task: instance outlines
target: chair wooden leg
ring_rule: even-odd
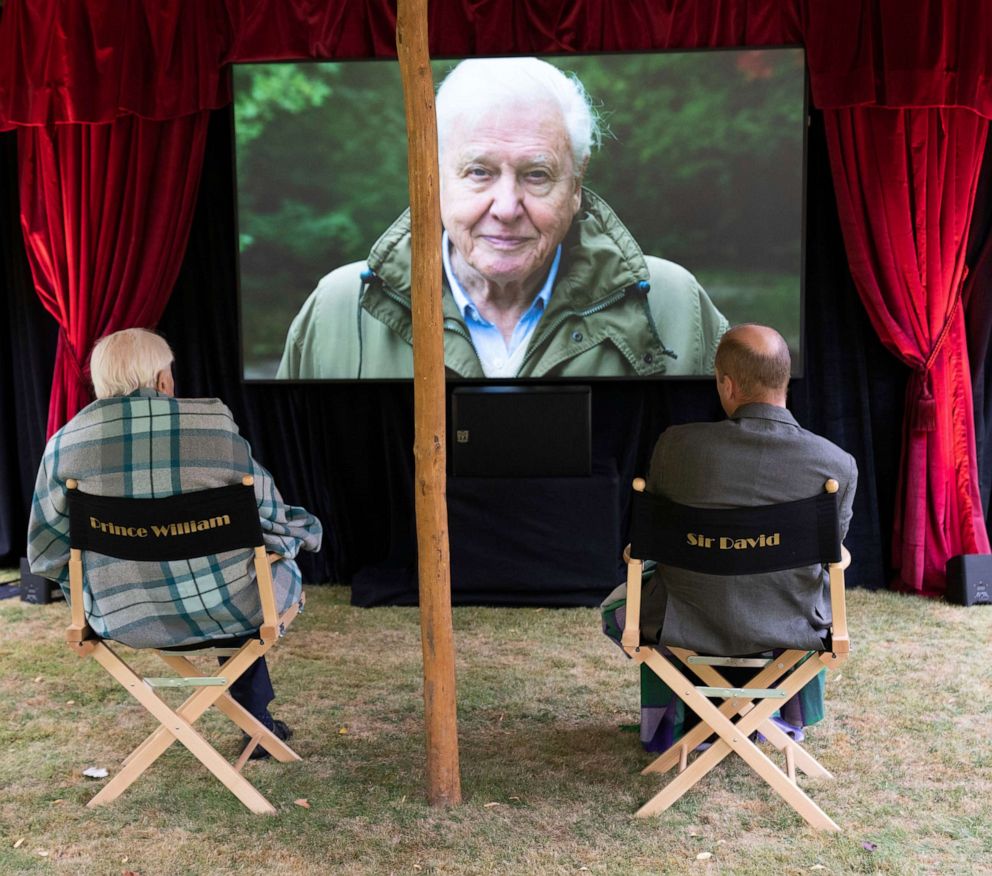
[[[756,706],[735,725],[670,663],[654,651],[648,650],[643,659],[651,668],[720,737],[714,744],[636,813],[640,818],[665,810],[733,750],[815,829],[839,831],[839,826],[834,822],[756,746],[748,739],[748,735],[770,716],[777,706],[776,700],[764,700]],[[817,674],[822,666],[816,661],[809,661],[797,669],[788,680],[798,689]]]
[[[250,810],[258,814],[274,814],[275,808],[245,779],[191,726],[227,689],[219,686],[200,688],[178,710],[174,711],[162,700],[115,654],[102,643],[95,648],[93,655],[115,679],[159,721],[161,726],[145,740],[123,768],[89,803],[90,807],[109,803],[120,795],[177,739],[186,747]],[[236,662],[232,669],[245,668],[257,658],[254,648],[246,647],[231,660]]]
[[[659,773],[666,772],[679,763],[679,744],[684,741],[691,751],[713,733],[705,724],[700,724],[688,731],[682,739],[664,752],[642,770],[640,774]],[[746,686],[751,688],[768,687],[774,684],[804,656],[803,652],[791,651],[784,654],[777,660],[757,673]],[[745,698],[727,700],[719,707],[722,714],[728,717],[746,713],[753,707],[752,702]],[[693,671],[710,684],[709,678],[720,677],[717,672],[704,678],[703,672],[713,667],[691,664]],[[687,658],[695,653],[683,649],[673,648],[669,650],[688,667]],[[722,680],[717,686],[730,686]],[[642,649],[642,653],[648,653],[647,649]]]
[[[279,762],[291,762],[301,760],[300,756],[240,705],[228,693],[219,698],[214,704],[218,710],[231,720],[242,730],[252,738],[258,737],[259,743]],[[159,653],[160,658],[175,671],[185,677],[196,677],[201,674],[193,663],[184,656]],[[227,664],[219,669],[222,675]]]
[[[785,752],[787,758],[793,758],[791,775],[794,781],[794,771],[797,766],[807,775],[814,778],[833,779],[833,775],[772,721],[768,720],[759,725],[758,730],[777,750]],[[688,664],[693,672],[707,685],[718,687],[731,687],[726,678],[714,667],[704,664]],[[797,663],[802,652],[792,651],[787,659],[776,660],[776,668],[783,669],[773,681],[760,680],[757,684],[755,679],[750,680],[745,688],[757,688],[769,686],[786,671]],[[753,705],[747,701],[747,706],[738,713],[745,714]],[[721,708],[721,712],[729,717],[729,713]],[[787,658],[784,653],[781,658]]]

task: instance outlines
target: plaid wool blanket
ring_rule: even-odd
[[[302,588],[301,574],[294,560],[300,549],[315,551],[321,546],[322,524],[303,508],[285,504],[267,470],[252,459],[250,446],[239,434],[229,409],[217,399],[177,399],[144,388],[128,396],[103,399],[90,404],[49,440],[39,470],[29,523],[28,556],[32,572],[57,581],[68,598],[69,525],[66,480],[76,478],[82,491],[94,495],[154,498],[238,483],[244,475],[252,475],[266,549],[285,558],[272,565],[277,607],[281,613],[299,599]],[[84,552],[84,607],[88,623],[97,635],[137,647],[168,647],[254,632],[262,621],[250,550],[225,552],[190,561],[155,562],[122,560]]]

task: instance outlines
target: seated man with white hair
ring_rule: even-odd
[[[581,81],[534,57],[462,60],[442,82],[436,100],[440,170],[443,272],[438,291],[442,296],[445,363],[449,375],[467,378],[685,376],[711,374],[717,344],[728,323],[690,272],[675,263],[644,253],[610,206],[582,184],[593,146],[601,140],[598,122]],[[397,378],[412,377],[411,262],[411,221],[406,210],[373,246],[366,261],[341,266],[324,277],[298,313],[288,333],[278,377],[292,379]]]
[[[272,564],[277,609],[281,613],[300,599],[303,578],[294,559],[300,549],[315,551],[321,546],[322,524],[303,508],[285,504],[266,469],[254,460],[227,407],[217,399],[179,399],[174,397],[173,354],[165,340],[153,332],[135,328],[113,333],[96,342],[89,365],[97,399],[49,439],[38,474],[29,527],[28,556],[32,572],[58,581],[68,600],[69,520],[67,510],[67,479],[76,479],[81,490],[94,495],[154,498],[224,486],[252,475],[265,544]],[[94,557],[85,563],[86,620],[97,635],[136,647],[168,648],[221,639],[239,639],[256,631],[261,622],[261,608],[250,555],[235,550],[196,561],[150,562]],[[231,697],[279,737],[287,740],[292,733],[284,722],[272,719],[267,706],[275,696],[263,656],[230,687]],[[257,747],[251,757],[268,757],[264,748]]]

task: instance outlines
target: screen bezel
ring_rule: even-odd
[[[803,44],[788,43],[775,45],[653,49],[634,52],[605,52],[585,51],[532,55],[488,53],[476,56],[447,55],[430,58],[431,62],[460,61],[470,57],[500,58],[515,57],[561,58],[625,55],[660,55],[792,50],[801,52],[803,61],[803,89],[801,151],[799,270],[799,349],[792,358],[792,379],[803,379],[806,369],[806,274],[807,214],[810,106],[809,66]],[[227,65],[232,98],[229,108],[234,225],[239,377],[242,384],[263,386],[412,384],[414,377],[374,378],[359,377],[343,378],[286,378],[245,376],[245,346],[240,247],[240,215],[238,199],[237,140],[234,91],[234,66],[239,67],[361,62],[399,63],[395,58],[350,57],[346,58],[309,58],[246,62]],[[517,385],[522,386],[617,383],[650,385],[671,382],[712,381],[712,375],[698,374],[687,375],[613,376],[592,375],[488,378],[456,376],[446,373],[445,382],[453,386]]]

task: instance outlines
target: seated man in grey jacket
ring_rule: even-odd
[[[271,559],[277,608],[281,614],[301,597],[302,578],[294,559],[300,550],[319,550],[322,534],[321,523],[303,508],[285,504],[268,472],[252,458],[250,446],[239,434],[230,411],[219,399],[175,399],[172,352],[163,338],[144,329],[127,329],[104,337],[95,345],[89,366],[97,400],[82,410],[49,440],[39,469],[29,528],[28,556],[32,572],[58,581],[68,598],[69,523],[66,480],[76,478],[82,491],[96,495],[157,498],[231,484],[252,474],[265,545]],[[96,556],[85,563],[86,621],[97,635],[136,647],[168,648],[253,634],[262,621],[251,551],[231,551],[194,561],[157,562],[135,561]],[[273,720],[267,707],[275,695],[262,657],[229,689],[233,698],[263,724],[285,740],[292,734],[284,722]],[[252,758],[268,756],[264,748],[255,748]]]
[[[801,428],[785,405],[791,366],[787,343],[774,329],[746,323],[729,330],[722,339],[716,353],[716,385],[727,419],[716,423],[698,423],[670,427],[660,436],[651,459],[646,488],[683,505],[707,508],[728,508],[771,504],[807,498],[822,491],[827,478],[837,479],[841,538],[848,532],[857,481],[857,467],[852,456],[825,439]],[[759,576],[713,576],[664,566],[662,557],[656,571],[644,584],[641,612],[641,635],[648,640],[713,654],[742,655],[782,647],[819,648],[830,623],[828,574],[822,565]],[[680,735],[681,703],[649,673],[649,690],[642,689],[642,742],[651,750],[664,750]],[[816,680],[782,713],[796,736],[822,716],[822,682]],[[626,584],[619,587],[603,602],[605,632],[620,639]]]

